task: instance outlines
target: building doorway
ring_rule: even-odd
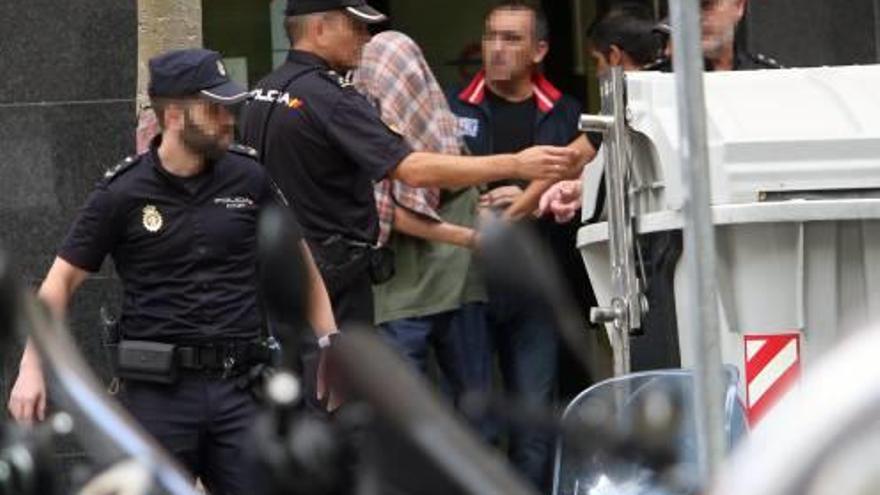
[[[394,29],[407,33],[418,42],[441,83],[448,88],[464,85],[480,66],[480,42],[485,12],[498,0],[371,0],[371,4],[390,15],[391,21],[376,29]],[[284,60],[289,43],[282,27],[283,12],[287,0],[213,0],[203,2],[203,23],[205,46],[223,53],[234,77],[244,84],[252,85]],[[584,52],[584,31],[593,19],[619,0],[542,0],[542,5],[547,12],[551,35],[551,50],[544,67],[547,77],[561,89],[584,103],[586,108],[596,110],[594,74],[591,62]],[[640,0],[651,5],[660,4],[659,0]]]

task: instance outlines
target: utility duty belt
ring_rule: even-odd
[[[269,364],[275,360],[273,353],[277,352],[277,347],[270,342],[229,342],[213,344],[180,345],[149,341],[133,340],[121,340],[117,346],[116,373],[118,377],[129,380],[165,384],[173,384],[178,380],[181,371],[192,371],[218,375],[223,378],[240,375],[256,365]]]

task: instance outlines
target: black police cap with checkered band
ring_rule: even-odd
[[[369,24],[380,23],[387,20],[387,16],[376,9],[368,5],[366,0],[288,0],[285,14],[289,16],[295,16],[335,10],[343,10],[356,19]]]
[[[220,54],[211,50],[199,49],[185,49],[166,52],[149,60],[150,81],[148,92],[151,97],[176,98],[199,96],[216,103],[227,105],[237,104],[247,99],[249,94],[244,86],[230,80]]]

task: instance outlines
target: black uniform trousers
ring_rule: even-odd
[[[258,414],[258,404],[248,389],[239,387],[235,378],[223,379],[216,375],[194,372],[183,372],[178,382],[173,385],[154,384],[128,380],[124,383],[120,398],[122,403],[142,426],[193,475],[199,478],[212,495],[236,495],[253,493],[254,487],[248,451],[252,445],[251,428]]]

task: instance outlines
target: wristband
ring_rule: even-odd
[[[334,341],[341,333],[337,330],[333,330],[332,332],[319,338],[317,342],[320,349],[326,349],[332,346]]]

